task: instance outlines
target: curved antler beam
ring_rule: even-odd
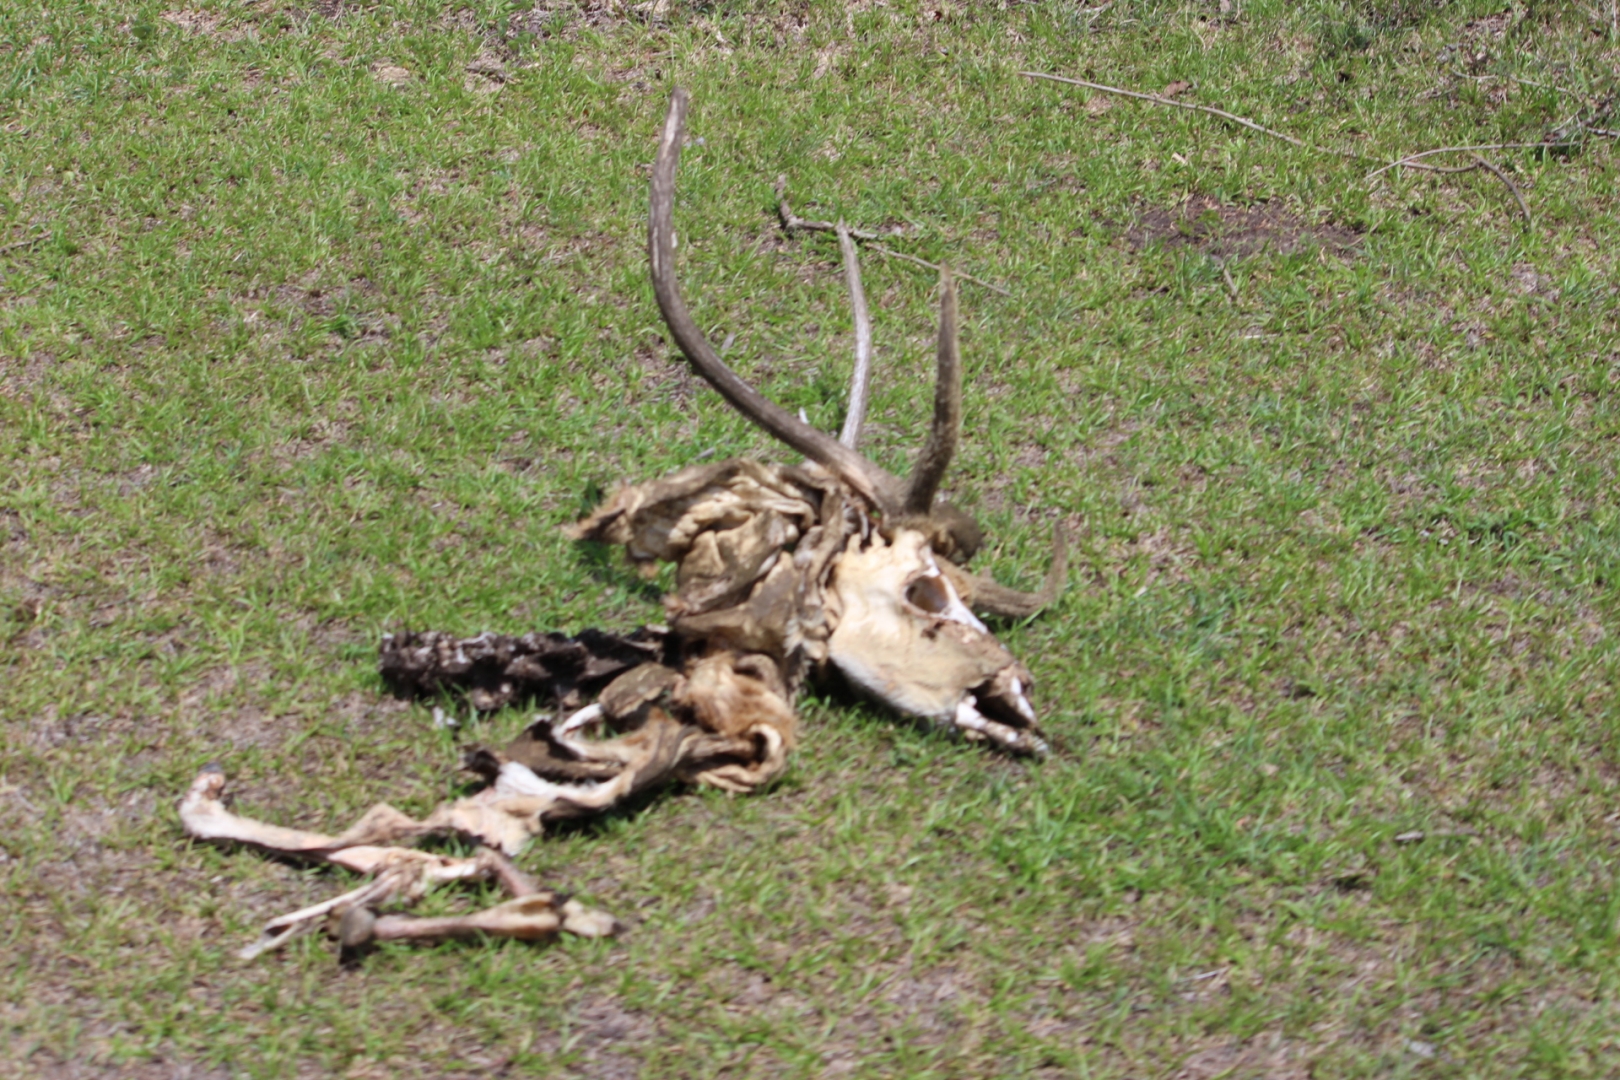
[[[969,607],[980,613],[1007,618],[1027,618],[1050,606],[1064,592],[1067,576],[1067,547],[1065,531],[1060,524],[1055,527],[1052,562],[1041,589],[1033,593],[1019,591],[947,563],[945,571]]]
[[[649,232],[649,257],[655,296],[675,342],[696,371],[745,417],[791,448],[830,470],[857,492],[867,498],[887,516],[896,515],[904,505],[903,486],[898,479],[832,437],[820,432],[763,396],[725,364],[694,322],[677,285],[674,269],[675,237],[673,223],[674,188],[689,100],[686,90],[677,88],[672,93],[652,173]]]
[[[937,491],[956,451],[962,418],[961,367],[957,328],[957,297],[954,281],[948,269],[941,273],[940,319],[938,332],[934,416],[929,438],[914,465],[906,492],[905,510],[910,514],[927,515],[932,510]]]
[[[852,450],[858,450],[870,389],[872,355],[872,327],[861,278],[858,254],[853,236],[841,219],[835,227],[845,268],[847,285],[850,292],[855,341],[855,359],[845,423],[838,440]]]

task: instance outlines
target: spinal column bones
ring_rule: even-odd
[[[979,545],[979,527],[962,512],[935,498],[956,443],[961,412],[954,283],[943,275],[935,417],[930,439],[904,482],[857,453],[858,428],[838,442],[767,400],[727,367],[693,323],[674,277],[673,200],[688,96],[674,91],[652,177],[649,254],[656,297],[672,336],[695,369],[743,414],[810,460],[797,467],[736,460],[692,467],[663,479],[619,489],[570,535],[620,545],[636,564],[675,563],[677,588],[665,601],[670,626],[659,660],[626,669],[591,703],[563,720],[539,721],[502,753],[475,752],[467,764],[492,782],[482,792],[444,806],[420,823],[381,805],[338,838],[280,828],[234,816],[221,803],[225,778],[215,769],[200,775],[180,807],[185,830],[200,839],[240,842],[290,856],[331,862],[374,876],[373,882],[334,900],[273,921],[247,955],[279,944],[294,933],[332,920],[346,947],[379,940],[487,934],[538,938],[561,930],[594,935],[613,932],[612,919],[540,891],[508,862],[550,820],[597,812],[652,784],[680,778],[747,793],[779,776],[797,736],[793,699],[806,678],[834,667],[856,688],[904,715],[934,721],[1017,753],[1046,752],[1030,697],[1032,676],[972,613],[1028,616],[1055,597],[1064,575],[1062,534],[1042,593],[1020,594],[956,566]],[[382,905],[408,903],[435,882],[472,877],[500,880],[515,899],[464,919],[420,919],[375,913]],[[451,859],[393,846],[436,833],[460,834],[485,846],[477,859]]]

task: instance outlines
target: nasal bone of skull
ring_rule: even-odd
[[[1027,671],[969,610],[937,566],[923,533],[902,528],[887,542],[877,535],[868,543],[853,539],[837,564],[830,584],[838,609],[838,622],[829,641],[829,658],[853,685],[904,714],[953,723],[966,701],[1011,720],[1034,725],[1036,716],[1026,694],[1030,681]]]

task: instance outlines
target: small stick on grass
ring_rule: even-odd
[[[868,243],[870,248],[885,256],[905,261],[942,273],[945,269],[939,265],[909,254],[896,251],[875,243]],[[1003,296],[1012,296],[1008,289],[960,271],[953,271],[955,278],[971,282]]]
[[[1278,131],[1267,128],[1251,120],[1220,109],[1133,90],[1129,90],[1088,81],[1044,73],[1027,71],[1019,73],[1025,77],[1074,85],[1103,92],[1211,115],[1278,139],[1304,149],[1321,151],[1364,161],[1366,156],[1356,152],[1328,147],[1319,147]]]
[[[1483,150],[1526,149],[1552,149],[1576,145],[1572,139],[1556,141],[1486,144],[1443,147],[1411,154],[1374,170],[1365,176],[1369,180],[1393,168],[1403,167],[1448,174],[1462,173],[1484,168],[1496,175],[1512,193],[1528,225],[1533,225],[1533,216],[1521,192],[1504,171],[1476,153]],[[1357,160],[1370,160],[1366,155],[1353,151],[1330,147],[1319,147],[1223,110],[1161,96],[1063,76],[1027,71],[1019,73],[1027,78],[1054,81],[1159,104],[1208,114],[1282,140],[1300,148],[1325,152]],[[1442,154],[1466,152],[1475,159],[1473,164],[1447,167],[1425,164],[1421,159]],[[1582,132],[1612,137],[1620,133],[1584,126]]]
[[[778,212],[785,229],[790,232],[799,229],[815,231],[836,232],[841,226],[832,222],[804,219],[793,212],[786,196],[786,176],[778,175],[775,190],[778,200]],[[855,239],[866,241],[878,240],[880,234],[872,231],[845,228],[849,235]]]
[[[0,254],[3,254],[36,246],[48,238],[49,233],[41,232],[27,239],[0,246]]]
[[[1460,166],[1439,166],[1420,163],[1411,163],[1406,167],[1439,174],[1458,174],[1476,171],[1481,166],[1476,162]]]
[[[1474,157],[1479,166],[1494,174],[1509,190],[1513,195],[1524,217],[1527,228],[1533,227],[1534,223],[1531,212],[1519,189],[1501,168],[1475,152]]]
[[[845,422],[839,438],[841,442],[852,450],[857,449],[864,420],[871,377],[872,343],[872,327],[861,278],[857,249],[851,232],[841,220],[835,228],[840,244],[852,306],[855,338],[855,363]]]
[[[1318,146],[1258,124],[1246,118],[1215,108],[1156,95],[1063,76],[1027,71],[1019,73],[1025,77],[1069,84],[1177,108],[1200,112],[1220,118],[1302,148],[1362,161],[1376,160],[1360,152],[1333,147]],[[1536,143],[1473,147],[1451,147],[1415,154],[1367,174],[1369,179],[1396,165],[1427,171],[1450,173],[1471,171],[1479,166],[1445,167],[1419,163],[1418,159],[1443,152],[1507,148],[1511,146],[1560,146],[1568,143]]]
[[[837,232],[840,226],[835,223],[801,218],[793,212],[785,196],[785,177],[779,177],[777,182],[778,210],[784,229],[789,232],[799,230],[829,232]],[[851,238],[866,242],[869,248],[884,256],[909,262],[941,273],[944,269],[939,265],[917,257],[894,250],[875,242],[880,233],[863,230],[845,228]],[[959,271],[954,274],[959,279],[972,282],[1003,296],[1011,296],[1010,290]]]
[[[1577,144],[1571,140],[1549,142],[1480,144],[1442,147],[1411,154],[1383,166],[1367,174],[1367,180],[1398,167],[1410,167],[1421,159],[1447,153],[1473,153],[1486,150],[1525,149],[1552,149],[1569,147]],[[1456,171],[1468,171],[1476,166],[1470,166]],[[1422,166],[1430,169],[1434,166]]]

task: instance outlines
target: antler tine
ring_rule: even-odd
[[[941,272],[941,298],[937,350],[934,417],[929,437],[912,470],[905,498],[905,511],[915,515],[927,515],[932,509],[937,491],[956,449],[962,417],[961,368],[957,329],[957,299],[954,280],[947,268]]]
[[[695,324],[680,293],[674,270],[675,237],[673,223],[674,186],[690,95],[678,87],[672,93],[652,174],[650,203],[649,254],[654,291],[664,319],[674,339],[695,370],[745,417],[796,451],[822,465],[876,505],[886,516],[897,514],[904,502],[901,482],[847,446],[810,426],[760,394],[725,364]]]
[[[1061,524],[1055,526],[1052,563],[1041,589],[1033,593],[1027,593],[1004,586],[987,577],[976,575],[952,564],[947,571],[965,601],[972,609],[989,615],[1012,618],[1028,618],[1053,603],[1063,593],[1067,577],[1067,545],[1065,532]]]
[[[853,237],[841,219],[835,228],[840,244],[852,306],[855,338],[855,362],[846,417],[839,441],[852,450],[857,450],[866,411],[871,375],[872,347],[872,327],[861,278],[858,254]]]

